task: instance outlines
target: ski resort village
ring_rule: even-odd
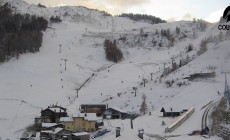
[[[120,140],[201,140],[205,139],[216,140],[230,140],[230,30],[230,25],[225,12],[218,23],[210,23],[200,18],[187,21],[168,22],[158,17],[142,14],[128,14],[112,15],[106,12],[81,6],[48,7],[42,4],[29,4],[22,0],[0,0],[0,140]]]

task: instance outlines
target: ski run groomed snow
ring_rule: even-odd
[[[182,21],[165,23],[152,25],[144,22],[136,22],[126,18],[118,17],[104,16],[100,11],[87,9],[83,7],[71,7],[39,8],[35,5],[30,5],[24,2],[17,0],[6,0],[17,8],[17,12],[34,14],[48,18],[53,15],[61,15],[63,22],[56,24],[49,24],[53,29],[48,28],[43,34],[43,42],[39,52],[23,54],[18,60],[13,58],[8,62],[0,63],[0,137],[3,139],[10,139],[14,140],[20,138],[26,127],[34,123],[34,118],[40,115],[41,109],[45,109],[50,105],[57,104],[67,108],[68,115],[79,113],[79,105],[84,104],[92,104],[102,103],[112,107],[116,107],[131,112],[139,112],[140,106],[142,102],[142,95],[145,94],[147,98],[148,114],[140,116],[133,121],[134,128],[131,129],[129,119],[121,120],[105,120],[104,124],[112,131],[94,140],[134,140],[139,139],[137,135],[139,128],[143,128],[145,133],[144,139],[149,140],[158,139],[150,135],[157,135],[160,137],[168,136],[167,139],[172,140],[199,140],[206,139],[200,136],[188,136],[192,131],[201,129],[201,120],[205,109],[201,108],[211,101],[220,99],[223,95],[224,89],[224,72],[230,72],[230,42],[229,38],[217,43],[209,43],[207,52],[195,58],[190,62],[162,79],[161,84],[158,78],[161,76],[164,65],[171,66],[172,57],[178,64],[180,58],[184,58],[188,55],[192,57],[199,48],[201,40],[211,36],[218,35],[220,31],[217,28],[217,24],[208,24],[206,31],[202,32],[197,29],[197,38],[192,38],[192,32],[196,25],[191,21]],[[151,40],[147,39],[140,44],[135,44],[135,36],[139,35],[142,28],[145,33],[155,33],[156,29],[160,32],[161,29],[170,29],[171,33],[175,34],[175,27],[180,27],[182,31],[187,31],[187,38],[180,40],[176,40],[174,46],[169,48],[165,47],[160,48],[151,46]],[[114,63],[106,60],[103,44],[105,39],[117,39],[121,36],[126,36],[128,42],[133,42],[133,45],[127,44],[121,41],[118,42],[118,46],[122,51],[124,55],[124,59],[118,63]],[[195,111],[189,119],[171,133],[165,133],[165,128],[174,122],[178,118],[163,118],[160,111],[163,106],[167,112],[171,109],[178,111],[194,107]],[[182,79],[194,73],[211,72],[214,70],[217,77],[208,79],[192,81]],[[168,88],[164,84],[166,80],[172,80],[186,82],[187,85],[180,87],[174,85]],[[194,47],[194,50],[188,53],[184,53],[186,46],[191,43]],[[121,136],[117,138],[115,136],[115,127],[121,127]],[[79,94],[77,99],[76,90],[91,76],[93,77],[79,90]],[[141,83],[144,78],[148,80],[144,88]],[[213,136],[208,139],[215,140],[219,140],[222,138]],[[133,87],[137,87],[137,95],[135,98]],[[112,32],[112,20],[116,29]],[[165,121],[166,125],[162,126],[161,121]],[[69,12],[67,16],[63,16],[65,12]],[[163,39],[163,43],[167,44],[167,40]],[[153,73],[153,81],[151,81],[151,73]],[[229,73],[227,73],[227,78],[230,79]],[[161,40],[155,35],[156,40]],[[208,126],[212,125],[210,120]],[[65,68],[65,59],[66,60],[66,71]],[[217,91],[221,92],[218,96]],[[174,135],[178,137],[169,137]]]

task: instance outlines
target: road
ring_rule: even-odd
[[[218,103],[220,99],[217,100],[209,102],[211,103],[209,104],[208,105],[205,110],[202,117],[201,126],[201,130],[205,129],[207,126],[208,116],[211,109]]]

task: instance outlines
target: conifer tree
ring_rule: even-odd
[[[146,101],[147,98],[145,94],[143,94],[142,97],[142,103],[140,107],[140,110],[139,111],[145,115],[147,112],[147,108],[148,110],[147,106]]]

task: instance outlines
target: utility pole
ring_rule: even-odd
[[[66,59],[64,59],[65,63],[65,71],[66,69],[66,61],[69,61]]]
[[[59,48],[60,46],[59,53],[61,53],[61,47],[62,45],[60,43]]]
[[[133,87],[133,89],[135,92],[135,98],[136,96],[137,87]]]
[[[224,72],[225,74],[225,88],[224,95],[227,95],[228,87],[227,79],[226,76],[226,72]]]
[[[153,78],[152,80],[153,73],[149,73],[151,74],[151,81],[153,81]]]
[[[131,129],[133,129],[133,118],[132,114],[130,118],[131,124]]]
[[[143,79],[144,86],[145,88],[145,84],[147,81],[147,79]]]

